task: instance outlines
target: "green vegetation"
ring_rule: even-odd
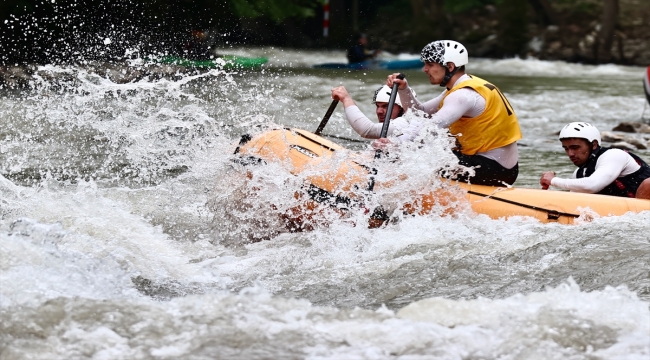
[[[320,4],[319,2],[306,0],[230,0],[235,14],[241,17],[253,18],[266,17],[277,23],[289,18],[296,17],[312,17],[316,14],[314,8]]]
[[[650,61],[643,53],[650,46],[642,38],[648,31],[649,7],[639,6],[639,0],[330,0],[329,37],[323,38],[323,0],[82,0],[1,0],[0,5],[0,64],[34,62],[98,60],[122,60],[125,53],[134,50],[146,54],[173,54],[189,40],[193,30],[205,30],[213,43],[228,44],[323,48],[347,48],[354,33],[363,32],[370,36],[371,46],[391,52],[417,52],[424,44],[435,39],[453,39],[463,42],[475,56],[501,57],[514,55],[597,63],[602,62]],[[531,54],[529,44],[534,37],[543,48]],[[639,41],[647,44],[640,48]]]
[[[444,0],[444,9],[449,12],[455,14],[461,13],[475,9],[484,7],[487,5],[491,5],[500,4],[504,0]]]

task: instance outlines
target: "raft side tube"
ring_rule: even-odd
[[[423,189],[423,195],[414,195],[413,199],[399,208],[407,214],[418,214],[423,215],[438,213],[443,216],[453,214],[459,206],[468,202],[474,212],[487,215],[495,219],[517,216],[533,217],[544,223],[572,224],[579,216],[592,214],[596,216],[619,216],[631,212],[650,211],[650,200],[646,200],[591,194],[523,188],[474,185],[441,179],[448,184],[438,189]],[[369,194],[366,189],[371,172],[371,168],[361,163],[369,163],[357,153],[350,152],[348,157],[334,158],[334,153],[345,148],[308,131],[295,129],[281,129],[267,132],[254,137],[241,146],[238,155],[243,158],[249,157],[266,162],[275,161],[284,162],[291,166],[289,170],[295,175],[302,173],[308,186],[306,201],[313,202],[306,207],[313,208],[317,203],[326,204],[341,211],[363,208],[364,201]],[[395,186],[395,182],[378,185],[377,189]],[[297,211],[303,219],[310,216]],[[386,219],[386,214],[381,214],[378,218]]]

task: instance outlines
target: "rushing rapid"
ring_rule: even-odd
[[[275,218],[273,206],[288,205],[302,181],[274,164],[253,170],[264,191],[252,191],[231,157],[241,136],[286,126],[314,131],[331,102],[330,88],[344,84],[363,112],[374,120],[372,95],[388,74],[384,71],[334,71],[309,68],[315,63],[344,61],[344,53],[262,48],[229,50],[233,55],[266,56],[270,62],[255,71],[168,71],[140,59],[102,72],[88,66],[46,66],[38,68],[27,88],[0,88],[0,359],[256,358],[363,359],[497,358],[510,359],[647,359],[650,354],[650,236],[650,212],[594,219],[573,225],[543,224],[526,216],[497,221],[462,207],[454,217],[404,216],[376,230],[357,225],[354,218],[339,219],[310,231],[290,232]],[[644,108],[643,68],[610,65],[592,66],[520,59],[471,59],[467,71],[493,81],[506,93],[520,120],[524,138],[520,143],[520,176],[514,186],[537,188],[540,172],[552,169],[567,176],[573,169],[554,135],[566,122],[587,120],[606,131],[623,121],[638,121]],[[414,178],[409,187],[427,181],[429,169],[454,160],[445,150],[448,140],[433,135],[430,143],[402,154],[399,164],[386,161],[380,170],[398,169]],[[349,126],[339,106],[322,135],[360,153],[372,150]],[[441,89],[428,84],[424,75],[415,70],[405,74],[421,99],[433,98]],[[639,156],[650,161],[649,150],[638,150]],[[390,202],[393,193],[385,193],[379,197]]]

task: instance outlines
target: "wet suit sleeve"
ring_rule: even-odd
[[[444,93],[437,97],[423,104],[417,103],[414,107],[428,113],[434,105],[437,112],[433,112],[432,121],[438,128],[446,128],[464,116],[470,117],[474,117],[480,114],[485,108],[485,100],[473,90],[469,89],[460,89],[446,97],[443,107],[439,110],[437,110],[440,102]],[[411,121],[409,127],[403,133],[405,134],[399,139],[402,141],[412,141],[418,134],[423,124],[418,121]],[[407,101],[418,101],[412,95],[410,88],[407,88],[408,92],[403,98],[401,89],[399,93],[403,105]]]
[[[464,88],[450,94],[450,95],[446,97],[443,106],[432,116],[432,120],[441,128],[447,128],[462,117],[474,117],[479,115],[485,108],[485,99],[479,95],[475,91],[468,88]],[[478,108],[480,111],[474,110]]]
[[[365,116],[356,105],[345,107],[346,118],[354,130],[362,137],[370,139],[376,139],[380,136],[383,125],[382,123],[377,123],[372,121]],[[395,132],[408,126],[406,119],[400,117],[392,120],[390,122],[387,135],[390,136]]]
[[[413,108],[424,111],[425,113],[435,115],[431,118],[439,127],[444,128],[448,127],[463,116],[470,117],[478,116],[485,108],[485,99],[479,95],[475,91],[468,88],[461,89],[452,93],[446,97],[443,107],[438,110],[439,105],[444,96],[445,92],[442,93],[437,97],[425,103],[421,103],[414,97],[410,88],[406,88],[398,91],[402,104],[406,104],[406,108]]]
[[[629,155],[622,151],[618,151],[610,150],[599,157],[596,166],[594,173],[590,177],[566,179],[556,177],[551,180],[551,185],[563,189],[570,190],[575,192],[590,193],[596,193],[600,191],[620,177],[628,161]],[[574,177],[577,175],[574,171]]]
[[[411,88],[407,86],[407,88],[398,90],[398,94],[401,102],[406,110],[412,108],[426,112],[428,114],[432,114],[437,112],[440,102],[443,98],[444,92],[435,98],[424,103],[421,103],[414,95]]]

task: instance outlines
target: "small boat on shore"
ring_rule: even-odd
[[[306,175],[306,185],[301,193],[296,193],[294,197],[301,200],[301,204],[282,216],[289,217],[288,222],[297,230],[324,211],[334,211],[342,216],[351,211],[362,211],[368,214],[368,227],[380,227],[390,216],[380,206],[368,210],[366,201],[373,192],[392,187],[395,183],[374,183],[372,164],[373,159],[353,152],[344,160],[331,161],[337,151],[346,150],[341,146],[309,131],[298,129],[279,129],[262,133],[253,137],[244,134],[235,151],[235,162],[248,166],[260,166],[272,162],[279,163],[294,175]],[[543,223],[573,224],[578,217],[620,216],[630,212],[650,211],[650,200],[644,200],[600,195],[525,188],[472,185],[443,179],[436,179],[438,184],[430,189],[422,189],[397,208],[405,214],[426,215],[436,213],[442,215],[453,215],[458,205],[468,205],[477,213],[487,215],[495,219],[522,216],[534,217]],[[249,171],[249,177],[255,176]]]

